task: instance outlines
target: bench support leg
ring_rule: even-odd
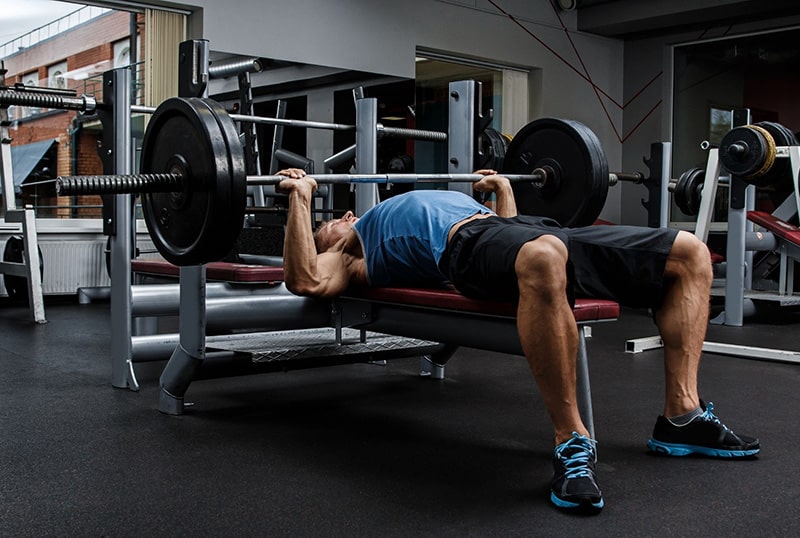
[[[588,367],[588,358],[586,344],[585,327],[579,325],[579,343],[576,372],[577,376],[577,394],[579,409],[582,419],[592,438],[596,438],[595,434],[589,372]]]
[[[438,380],[444,379],[444,371],[446,362],[449,360],[458,348],[457,346],[446,346],[438,352],[429,355],[425,355],[420,358],[420,376],[427,377]]]
[[[205,266],[189,266],[180,268],[180,316],[179,323],[180,341],[160,377],[160,387],[159,410],[165,414],[181,415],[184,409],[183,398],[197,370],[202,364],[205,358],[206,302],[206,275]]]

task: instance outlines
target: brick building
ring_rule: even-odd
[[[102,101],[102,73],[115,67],[131,65],[130,42],[131,28],[135,25],[137,35],[142,33],[144,16],[121,11],[103,10],[102,14],[6,56],[3,60],[6,71],[6,86],[21,85],[75,90],[78,95],[93,95],[98,102]],[[37,164],[23,180],[30,186],[22,188],[22,203],[35,205],[38,217],[77,218],[96,218],[100,216],[100,198],[96,196],[56,197],[52,183],[35,184],[61,175],[103,173],[103,168],[97,150],[102,134],[102,127],[96,115],[64,110],[38,109],[27,107],[11,107],[9,113],[13,123],[11,128],[12,150],[51,140],[53,145],[39,144],[36,149],[42,154]]]

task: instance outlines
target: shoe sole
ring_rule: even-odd
[[[666,443],[651,438],[647,443],[648,448],[652,451],[659,454],[670,456],[685,456],[693,454],[701,454],[706,456],[724,458],[731,458],[746,457],[756,455],[760,450],[760,448],[743,450],[718,449],[693,445]]]
[[[560,498],[553,492],[551,492],[551,502],[557,507],[568,511],[586,513],[591,514],[600,512],[604,505],[604,501],[602,498],[597,502],[591,502],[590,500],[586,499],[578,503],[564,500]]]

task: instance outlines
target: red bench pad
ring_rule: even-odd
[[[752,221],[782,238],[797,245],[800,245],[800,228],[779,219],[768,213],[761,211],[748,211],[747,218]]]
[[[206,265],[206,277],[211,280],[241,283],[276,282],[283,281],[283,268],[279,267],[222,262],[213,262]],[[144,260],[136,259],[131,261],[132,272],[161,276],[178,278],[179,274],[179,267],[168,262],[160,260]]]
[[[442,289],[385,287],[387,288],[360,288],[349,290],[346,295],[369,300],[407,305],[427,307],[509,317],[516,317],[516,305],[509,302],[471,299],[454,290]],[[283,281],[283,269],[278,267],[221,262],[213,262],[206,265],[206,275],[208,279],[222,281],[241,283],[274,282]],[[573,312],[576,320],[580,322],[613,319],[618,318],[620,309],[618,303],[606,300],[586,299],[577,299]],[[138,259],[130,261],[133,272],[176,278],[179,276],[179,267],[163,260],[143,260]]]
[[[404,288],[362,288],[349,291],[347,295],[374,301],[427,307],[509,317],[516,317],[516,305],[512,302],[473,299],[465,296],[454,290],[438,289]],[[577,299],[573,312],[577,322],[617,319],[620,309],[619,304],[613,301],[590,299]]]

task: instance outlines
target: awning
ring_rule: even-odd
[[[58,141],[54,139],[48,140],[21,145],[11,146],[11,157],[14,189],[17,194],[21,191],[20,186],[34,170],[53,145]],[[0,182],[0,194],[2,194],[2,182]]]

